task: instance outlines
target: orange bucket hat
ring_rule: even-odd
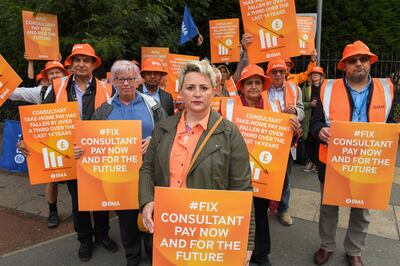
[[[263,80],[263,91],[268,89],[269,85],[269,77],[265,76],[264,74],[264,70],[260,67],[254,64],[250,64],[243,69],[241,73],[241,77],[239,81],[236,84],[236,88],[239,90],[241,90],[243,81],[248,78],[256,75],[261,77]]]
[[[47,77],[47,71],[54,68],[60,68],[66,75],[66,71],[62,63],[58,61],[49,61],[45,64],[45,68],[40,71],[43,77]]]
[[[317,66],[315,67],[314,67],[310,73],[307,75],[309,76],[313,73],[317,73],[322,74],[325,78],[326,74],[324,72],[322,67],[318,66]]]
[[[74,44],[71,53],[65,60],[65,64],[73,65],[72,64],[72,57],[76,55],[84,55],[92,57],[96,60],[95,61],[96,68],[100,66],[102,62],[100,58],[95,54],[95,50],[93,48],[90,44],[85,43],[83,44]]]
[[[269,75],[272,70],[275,69],[284,69],[286,73],[288,70],[284,60],[282,59],[277,59],[270,61],[268,64],[267,70],[266,74]]]
[[[42,79],[44,78],[44,77],[41,72],[39,73],[35,76],[36,82],[38,82]]]
[[[369,62],[370,60],[370,64],[372,64],[378,61],[378,57],[373,53],[372,53],[367,45],[362,42],[363,41],[358,40],[351,44],[346,45],[346,46],[343,51],[342,59],[340,60],[338,64],[338,69],[343,71],[344,67],[344,63],[346,59],[352,56],[357,55],[367,55],[370,57]]]
[[[148,71],[149,72],[161,72],[163,76],[168,74],[168,72],[164,70],[164,69],[161,62],[159,60],[152,58],[148,58],[143,61],[142,66],[141,73]]]

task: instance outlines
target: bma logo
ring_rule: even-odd
[[[103,206],[101,207],[109,207],[120,206],[120,205],[119,201],[102,201],[101,205]]]
[[[160,63],[156,61],[152,61],[152,65],[162,66],[161,65]]]
[[[83,45],[81,44],[77,44],[73,46],[72,51],[76,50],[77,49],[83,49]]]
[[[373,109],[382,109],[386,106],[383,105],[373,105]]]
[[[356,199],[352,199],[348,198],[344,201],[348,204],[363,205],[364,205],[364,201],[362,200]]]
[[[186,36],[188,33],[188,31],[184,22],[182,21],[181,29],[183,34]]]

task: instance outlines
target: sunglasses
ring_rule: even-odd
[[[356,64],[358,60],[362,63],[367,63],[365,62],[369,61],[370,57],[367,55],[363,55],[365,56],[356,57],[352,57],[346,60],[345,62],[352,65]]]

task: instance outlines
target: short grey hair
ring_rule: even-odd
[[[207,60],[197,61],[198,60],[194,61],[191,61],[182,66],[180,70],[179,79],[179,90],[181,90],[183,86],[184,79],[186,74],[193,72],[195,72],[206,75],[209,77],[211,82],[212,88],[216,88],[216,75],[213,68]]]
[[[139,82],[142,78],[140,74],[140,70],[138,66],[132,62],[127,60],[118,60],[113,63],[113,64],[110,71],[111,72],[111,76],[110,78],[112,83],[114,83],[116,76],[121,72],[128,72],[133,71],[135,76],[135,77],[138,81]]]

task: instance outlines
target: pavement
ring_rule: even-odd
[[[72,227],[70,200],[66,185],[60,184],[58,206],[62,222],[58,232],[46,228],[46,220],[48,209],[44,196],[44,185],[31,186],[26,174],[17,174],[0,171],[0,265],[125,265],[124,253],[120,239],[118,222],[115,217],[110,221],[111,226],[110,235],[116,241],[121,248],[118,252],[111,254],[99,246],[95,247],[92,258],[89,262],[81,263],[78,258],[77,253],[79,245]],[[293,164],[292,189],[290,208],[290,212],[294,219],[294,224],[289,227],[282,226],[278,221],[276,216],[270,217],[270,227],[272,243],[270,258],[272,265],[313,265],[313,253],[319,248],[318,225],[320,194],[318,179],[316,173],[305,173],[302,165]],[[400,168],[396,167],[390,202],[387,210],[381,211],[371,211],[371,223],[369,228],[368,247],[363,254],[364,265],[400,265]],[[346,231],[349,212],[349,208],[340,208],[339,227],[337,233],[337,249],[327,265],[347,265],[342,244]],[[151,265],[148,259],[144,255],[142,265]],[[14,244],[16,238],[21,238],[18,244]]]

